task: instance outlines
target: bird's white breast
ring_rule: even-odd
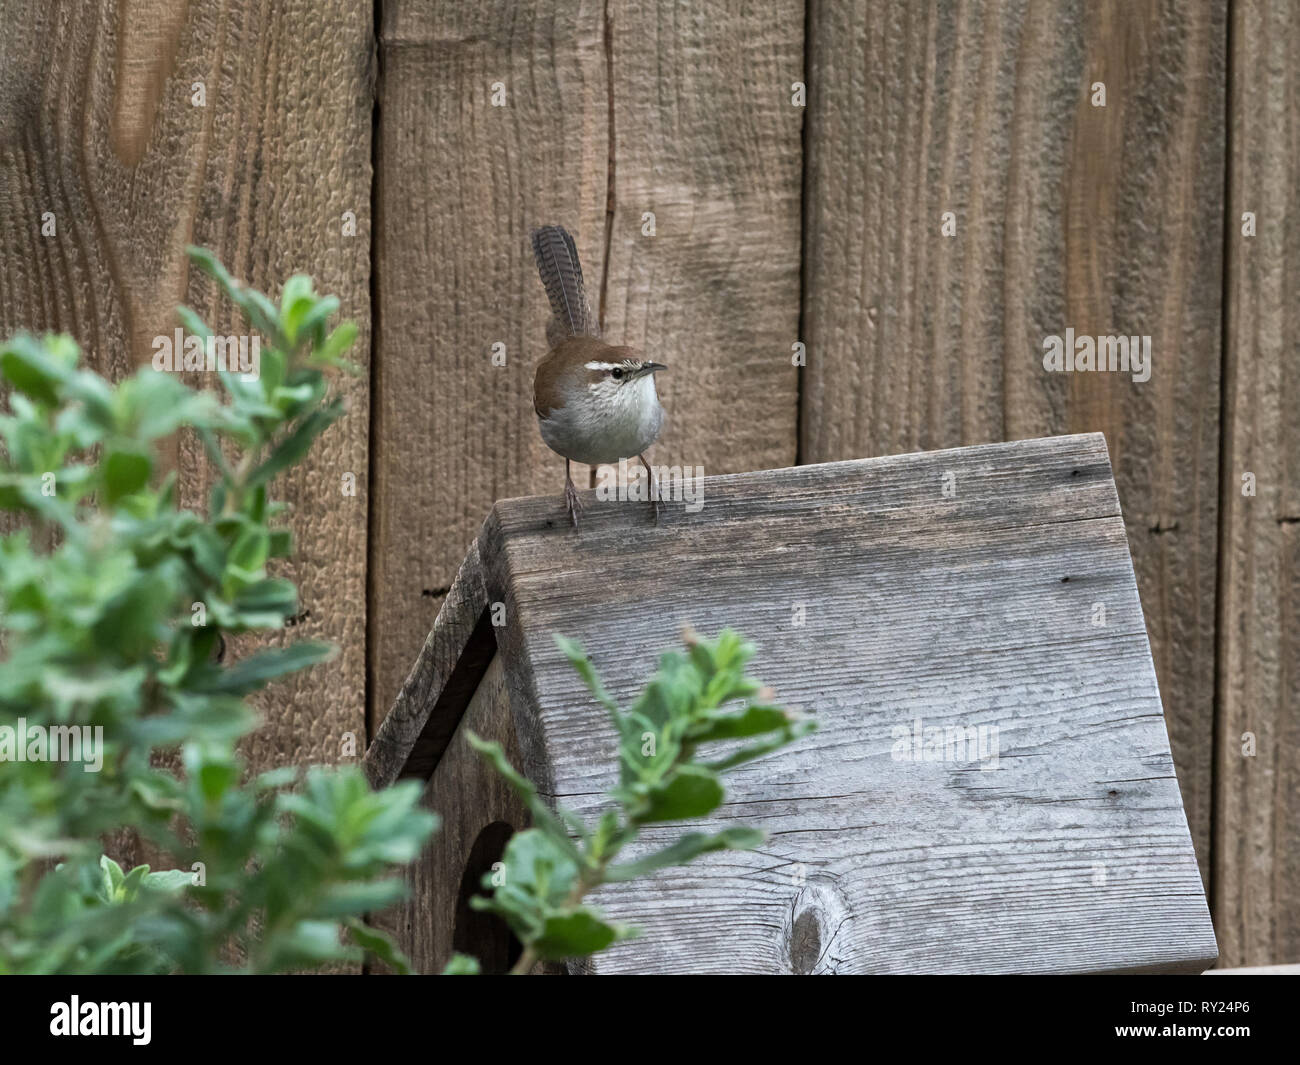
[[[569,459],[589,464],[609,463],[639,455],[655,442],[663,424],[663,410],[658,398],[653,373],[626,384],[603,380],[574,391],[565,404],[539,419],[540,432],[548,447]]]

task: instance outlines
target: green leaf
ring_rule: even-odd
[[[640,859],[607,867],[605,882],[622,882],[640,878],[663,868],[686,864],[702,854],[722,850],[751,850],[761,845],[765,837],[763,832],[750,828],[731,828],[715,834],[693,832],[683,836],[673,844]]]
[[[283,285],[281,296],[281,314],[286,315],[293,306],[302,301],[310,301],[314,298],[312,278],[304,274],[297,274],[290,277]]]
[[[311,919],[299,921],[283,936],[272,958],[271,967],[280,970],[349,959],[360,955],[360,951],[354,951],[343,947],[339,939],[340,927],[336,922]]]
[[[254,790],[259,791],[275,791],[295,783],[301,773],[297,766],[284,766],[262,772],[255,777]]]
[[[550,916],[544,920],[541,933],[528,944],[542,959],[556,961],[572,957],[583,957],[605,949],[617,940],[629,937],[629,930],[604,922],[596,910],[588,907],[576,907]]]
[[[260,526],[255,526],[246,529],[241,533],[231,548],[228,558],[230,564],[249,573],[257,573],[262,569],[269,555],[270,539],[268,531]]]
[[[684,763],[667,780],[649,790],[644,809],[635,812],[635,819],[642,823],[688,819],[706,816],[722,803],[725,793],[721,783],[713,772],[701,766]]]
[[[291,529],[271,529],[270,536],[269,556],[273,558],[287,558],[292,556],[293,550],[293,539]]]
[[[811,719],[802,719],[789,725],[778,733],[766,739],[745,746],[729,755],[715,761],[704,763],[705,767],[715,772],[720,773],[739,765],[765,756],[786,745],[815,731],[817,727],[816,721]]]
[[[103,873],[103,885],[107,896],[110,900],[115,897],[125,879],[125,874],[120,865],[107,855],[102,855],[100,859],[100,867]]]
[[[300,461],[306,454],[317,437],[344,413],[344,403],[340,397],[327,406],[311,413],[286,437],[275,445],[269,457],[253,471],[249,479],[250,485],[268,482],[286,469]]]
[[[201,685],[200,690],[211,693],[227,692],[242,695],[262,687],[278,677],[301,670],[334,657],[338,650],[334,645],[315,641],[303,641],[280,648],[275,648],[257,653],[217,672]]]
[[[177,869],[150,872],[144,877],[143,884],[145,888],[171,894],[175,894],[194,884],[194,874],[189,871]]]
[[[87,416],[101,430],[106,432],[112,431],[116,426],[113,389],[101,376],[88,371],[80,371],[69,376],[65,381],[65,390],[69,398],[79,403]]]
[[[49,339],[44,344],[28,333],[19,333],[0,348],[0,374],[18,391],[47,406],[55,406],[58,402],[58,387],[66,378],[71,367],[50,350]]]
[[[324,322],[339,310],[340,303],[337,297],[331,296],[324,296],[315,300],[312,305],[308,307],[298,322],[298,339],[312,337],[323,339]]]
[[[135,897],[150,870],[146,863],[135,867],[126,875],[119,890],[119,894],[124,901],[132,901]]]
[[[399,975],[409,975],[412,971],[410,960],[384,932],[367,925],[357,917],[345,922],[345,927],[351,940],[369,954],[395,970]],[[460,958],[464,955],[454,955],[448,969]]]
[[[481,975],[480,965],[477,959],[461,953],[455,953],[451,958],[444,969],[442,975]]]
[[[289,351],[296,348],[305,317],[309,315],[317,302],[310,277],[303,275],[294,275],[283,286],[279,313]]]
[[[347,321],[342,323],[329,334],[324,343],[313,352],[310,361],[313,364],[336,366],[351,370],[356,368],[342,361],[342,355],[352,347],[358,337],[358,328],[355,322]]]
[[[224,796],[237,781],[239,776],[239,767],[232,762],[205,761],[198,768],[197,776],[200,792],[208,802],[214,802]]]
[[[747,738],[783,728],[792,723],[792,718],[783,708],[763,705],[752,705],[736,713],[711,715],[688,732],[688,738],[695,743],[699,743],[730,739]]]
[[[198,337],[206,343],[207,339],[213,335],[210,328],[197,313],[187,306],[181,305],[177,307],[177,315],[185,332]]]
[[[342,883],[331,886],[324,894],[316,912],[323,916],[342,917],[383,910],[401,900],[407,895],[405,881],[398,879],[387,879],[378,881]]]
[[[296,614],[298,601],[296,588],[292,582],[281,578],[268,578],[247,586],[239,591],[234,600],[234,605],[241,617],[241,622],[248,627],[281,627],[285,618]]]
[[[510,838],[502,857],[503,885],[494,892],[496,898],[508,907],[517,892],[522,892],[547,905],[558,905],[567,899],[577,884],[580,863],[568,846],[567,837],[554,835],[544,829],[536,827],[517,832]],[[484,887],[491,886],[493,873],[484,875]]]
[[[147,484],[152,471],[151,457],[147,451],[120,445],[107,453],[104,459],[105,502],[111,506],[124,497],[136,493]]]

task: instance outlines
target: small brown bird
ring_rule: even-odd
[[[532,232],[532,244],[538,268],[553,314],[547,326],[548,355],[538,364],[534,381],[534,404],[542,437],[549,448],[566,459],[565,501],[575,529],[581,509],[571,475],[571,460],[595,465],[638,456],[649,477],[654,477],[643,453],[657,440],[665,417],[656,392],[654,374],[666,366],[642,358],[630,347],[609,345],[600,339],[598,325],[587,300],[580,263],[572,236],[560,226],[544,226]],[[652,488],[651,499],[658,514],[657,491]]]

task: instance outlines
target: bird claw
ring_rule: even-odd
[[[652,505],[654,522],[658,524],[660,516],[660,498],[657,481],[653,471],[643,455],[638,455],[639,459],[645,469],[649,488],[648,497]]]
[[[565,501],[574,529],[579,528],[579,518],[582,508],[576,489],[571,479],[566,479],[565,492],[564,491]]]

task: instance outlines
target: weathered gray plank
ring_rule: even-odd
[[[1300,668],[1300,454],[1300,423],[1296,416],[1300,370],[1300,311],[1296,301],[1297,247],[1300,243],[1300,74],[1300,14],[1292,3],[1244,0],[1233,5],[1228,255],[1223,494],[1219,659],[1215,913],[1225,965],[1258,965],[1300,960]],[[1257,236],[1243,236],[1244,212],[1254,213]]]
[[[520,726],[521,756],[558,800],[590,815],[617,773],[612,731],[550,639],[556,631],[582,640],[618,699],[629,700],[685,622],[707,632],[734,624],[760,645],[754,670],[788,704],[816,713],[822,729],[795,748],[736,774],[714,823],[753,822],[769,829],[769,841],[759,853],[721,856],[655,877],[653,884],[602,890],[596,897],[614,916],[643,926],[645,936],[595,958],[596,971],[1083,971],[1204,968],[1216,951],[1178,787],[1104,439],[1096,434],[711,478],[698,515],[671,503],[656,526],[633,504],[587,502],[582,529],[574,536],[551,498],[498,503],[479,538],[487,595],[507,603],[502,655],[518,718],[537,708],[533,737]],[[918,716],[925,727],[997,725],[1000,755],[994,771],[959,762],[894,760],[895,726],[910,729]],[[671,838],[676,829],[647,832],[646,846]],[[821,949],[810,958],[813,927]]]
[[[1214,673],[1226,0],[917,3],[811,4],[803,323],[809,361],[802,385],[802,460],[811,462],[1065,432],[1104,431],[1109,442],[1187,809],[1203,870],[1208,880]],[[1085,335],[1151,335],[1155,371],[1144,385],[1118,373],[1047,374],[1042,367],[1043,339],[1071,327]],[[1106,107],[1091,105],[1094,82],[1106,83]],[[955,215],[956,236],[943,236],[944,211]]]

